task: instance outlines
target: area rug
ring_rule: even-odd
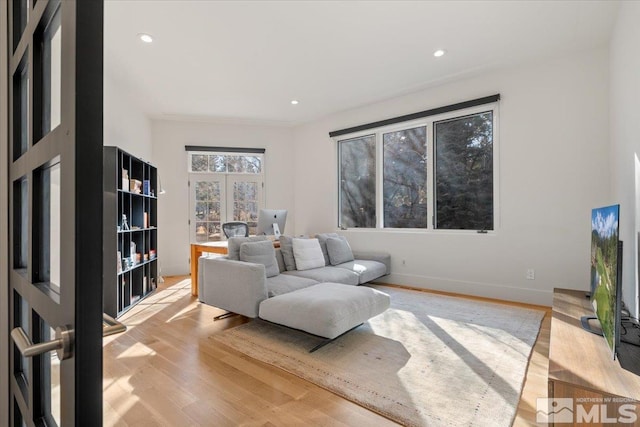
[[[213,336],[217,340],[251,357],[285,370],[359,404],[403,425],[414,426],[510,426],[516,413],[532,347],[539,331],[544,312],[500,304],[374,285],[378,289],[389,294],[392,302],[389,310],[313,353],[307,351],[323,340],[305,333],[276,325],[258,319]]]

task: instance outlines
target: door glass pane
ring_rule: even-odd
[[[13,216],[14,250],[13,254],[14,258],[13,263],[14,269],[26,270],[28,263],[28,182],[26,177],[14,182],[13,191]]]
[[[383,184],[384,218],[384,227],[395,228],[427,228],[427,151],[426,126],[383,134],[384,171]]]
[[[366,227],[371,228],[375,227],[376,217],[376,193],[375,180],[376,172],[375,136],[371,135],[339,142],[340,189],[339,199],[340,207],[340,225],[344,227]]]
[[[259,182],[254,182],[237,181],[233,183],[233,221],[240,221],[247,222],[249,229],[249,234],[251,235],[255,234],[257,225],[258,212]]]
[[[221,231],[220,227],[221,217],[221,183],[217,181],[197,181],[194,183],[195,189],[195,202],[193,205],[195,210],[192,215],[195,220],[191,223],[195,225],[195,236],[197,242],[217,241],[221,240]]]
[[[37,178],[37,188],[35,188],[34,203],[39,220],[37,224],[38,232],[34,234],[36,242],[34,251],[38,261],[34,269],[34,282],[46,284],[52,290],[59,294],[60,290],[60,253],[61,249],[60,240],[60,162],[53,165],[38,169],[34,174]]]
[[[30,4],[29,0],[13,0],[13,45],[14,51],[17,46],[23,33],[27,23],[28,19]]]
[[[42,133],[37,136],[42,137],[55,128],[60,124],[61,112],[61,40],[62,32],[60,14],[60,7],[58,7],[50,22],[44,30],[42,37],[42,56],[41,60],[42,72],[42,99],[43,103],[42,126]]]
[[[42,377],[41,382],[42,387],[41,402],[41,415],[46,421],[47,426],[52,425],[52,420],[57,426],[61,426],[60,417],[61,410],[60,387],[60,362],[56,351],[51,351],[40,356]],[[55,329],[51,328],[44,320],[40,319],[40,342],[46,342],[56,338],[56,334]]]
[[[27,151],[28,147],[29,127],[28,122],[29,100],[29,89],[28,66],[25,53],[25,57],[13,77],[13,109],[14,113],[13,122],[13,159],[16,160]]]
[[[21,327],[28,336],[29,334],[29,308],[27,300],[21,297],[19,293],[14,290],[14,327]],[[29,376],[30,372],[28,359],[21,354],[14,344],[14,358],[16,362],[14,366],[14,374],[18,382],[21,386],[25,399],[29,397],[26,391],[26,385],[29,381]]]
[[[22,416],[18,403],[14,400],[13,410],[14,414],[14,421],[13,425],[16,427],[27,427],[27,425]]]

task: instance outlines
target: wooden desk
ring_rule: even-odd
[[[217,242],[193,243],[191,245],[191,255],[190,259],[191,271],[191,292],[193,296],[198,296],[198,264],[199,258],[204,253],[228,254],[228,241],[215,241]],[[275,241],[273,242],[275,249],[280,247],[279,241]]]
[[[574,398],[578,402],[582,399],[604,399],[610,397],[619,397],[632,399],[637,410],[640,410],[637,400],[640,396],[640,376],[622,368],[618,360],[614,361],[610,351],[603,337],[595,335],[583,329],[580,322],[581,315],[594,315],[589,300],[585,296],[585,292],[565,289],[555,289],[554,293],[550,343],[548,380],[549,398]],[[611,403],[608,409],[611,416],[617,416],[617,404]],[[640,420],[634,423],[625,425],[640,425]]]

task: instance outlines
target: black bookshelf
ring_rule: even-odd
[[[157,168],[149,163],[116,147],[106,146],[104,150],[104,222],[103,226],[104,244],[103,304],[104,312],[114,317],[120,316],[157,288],[158,266],[157,245],[158,241],[157,216],[157,195],[159,190],[157,184]]]

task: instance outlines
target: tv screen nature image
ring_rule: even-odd
[[[591,259],[591,288],[592,292],[591,300],[605,338],[611,350],[615,354],[616,312],[617,308],[616,300],[617,296],[616,292],[618,263],[618,247],[619,233],[618,229],[619,217],[619,205],[613,205],[592,210]]]

